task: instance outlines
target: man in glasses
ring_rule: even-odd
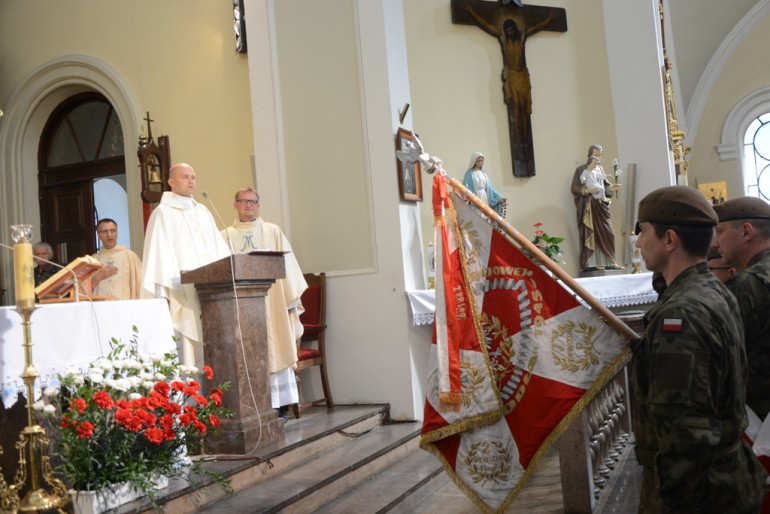
[[[123,245],[117,245],[118,238],[117,223],[109,218],[104,218],[98,222],[96,229],[98,238],[101,244],[101,249],[92,256],[105,265],[102,269],[93,276],[91,280],[94,295],[110,297],[121,300],[136,299],[140,298],[141,288],[141,278],[142,262],[136,254]]]
[[[749,364],[747,394],[747,404],[761,419],[765,418],[770,410],[770,206],[764,200],[753,197],[744,197],[726,201],[713,207],[720,219],[716,231],[716,244],[727,264],[737,269],[738,273],[725,283],[738,300],[745,331],[745,342]]]
[[[297,348],[296,341],[302,336],[303,327],[299,319],[302,309],[299,298],[308,286],[289,242],[278,225],[263,221],[259,214],[259,196],[256,190],[250,187],[238,189],[235,195],[235,201],[233,205],[238,215],[232,226],[221,232],[236,253],[241,254],[260,250],[289,252],[284,255],[286,278],[278,279],[268,292],[266,299],[266,315],[268,338],[268,364],[270,373],[271,395],[272,406],[278,410],[282,420],[287,421],[286,410],[288,405],[298,403],[299,399],[295,376],[293,369],[297,361]]]

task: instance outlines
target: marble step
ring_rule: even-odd
[[[408,455],[352,489],[343,496],[331,501],[315,511],[315,514],[358,514],[366,512],[380,514],[402,512],[407,513],[412,512],[413,508],[435,492],[442,484],[434,482],[433,478],[443,473],[443,466],[437,458],[418,448],[419,435],[404,445],[409,449]]]
[[[226,500],[240,497],[242,491],[260,488],[261,483],[270,481],[293,470],[302,468],[304,464],[343,445],[349,444],[351,440],[350,434],[367,433],[380,426],[388,419],[389,409],[387,405],[358,405],[327,409],[323,407],[313,407],[304,412],[301,419],[290,419],[285,428],[285,440],[252,452],[260,458],[249,456],[223,456],[218,460],[204,463],[206,468],[230,478],[235,495],[230,497],[226,496],[219,486],[206,479],[193,486],[184,481],[172,481],[171,485],[159,494],[158,500],[166,514],[187,514],[206,511],[207,506]],[[115,514],[154,513],[146,499],[119,507]],[[248,509],[239,512],[261,512],[248,503]],[[227,512],[214,509],[208,512]]]
[[[271,513],[275,512],[290,513],[300,513],[315,512],[329,502],[341,496],[376,474],[420,450],[416,446],[420,428],[420,423],[394,423],[374,426],[362,431],[345,430],[341,436],[349,439],[344,443],[306,458],[287,469],[272,470],[271,476],[239,491],[235,496],[223,499],[197,511],[201,513]]]

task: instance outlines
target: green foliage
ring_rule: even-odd
[[[559,245],[564,241],[564,237],[549,236],[545,231],[541,229],[542,223],[538,222],[533,225],[536,229],[534,238],[531,242],[540,249],[543,253],[554,261],[560,264],[566,264],[562,257],[563,257],[563,251]]]

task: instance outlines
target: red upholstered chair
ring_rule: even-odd
[[[304,370],[318,366],[324,394],[324,398],[309,402],[303,404],[302,395],[300,391],[300,403],[293,408],[295,417],[299,418],[303,409],[312,405],[326,404],[329,409],[334,407],[327,374],[325,348],[325,332],[326,326],[325,322],[326,308],[326,276],[324,272],[317,275],[307,274],[303,275],[308,283],[308,288],[301,297],[301,302],[305,310],[300,318],[304,328],[304,332],[298,344],[298,361],[296,370],[298,385],[300,381],[299,373]],[[308,346],[309,343],[315,343],[315,346]]]

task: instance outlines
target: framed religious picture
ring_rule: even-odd
[[[405,162],[397,158],[398,181],[400,197],[404,200],[411,201],[422,201],[423,197],[421,177],[421,170],[419,162]],[[397,151],[406,152],[409,150],[414,140],[412,132],[403,128],[399,128],[396,135],[396,147]]]
[[[707,198],[712,205],[716,205],[725,202],[727,199],[727,192],[726,181],[721,181],[719,182],[715,182],[698,184],[698,188]]]

